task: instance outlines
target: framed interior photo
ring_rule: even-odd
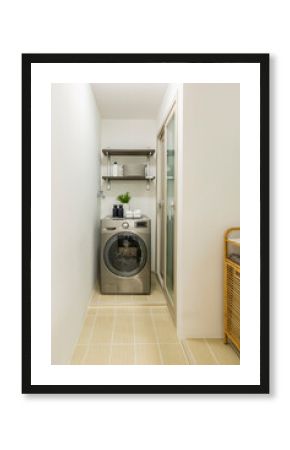
[[[22,393],[185,393],[269,393],[269,54],[22,54],[22,370]]]

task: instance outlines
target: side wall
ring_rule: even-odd
[[[179,273],[182,278],[181,313],[181,334],[185,337],[222,337],[223,333],[223,234],[226,228],[233,226],[239,226],[240,220],[240,99],[239,84],[185,84],[183,99],[183,189],[182,266]]]
[[[127,149],[146,148],[156,149],[156,120],[141,120],[102,119],[102,148],[123,148]],[[102,201],[101,210],[101,218],[112,214],[112,205],[118,203],[116,197],[121,193],[129,191],[132,197],[130,204],[131,209],[141,209],[142,213],[151,218],[151,231],[152,235],[151,246],[151,252],[152,256],[151,261],[152,270],[155,271],[155,248],[156,218],[156,179],[151,184],[150,192],[146,190],[146,181],[111,181],[111,191],[106,191],[106,184],[103,180],[102,187],[105,197]],[[117,158],[116,162],[131,164],[146,163],[146,158],[138,157]],[[152,175],[156,175],[156,157],[151,157],[151,171]],[[102,154],[102,175],[106,175],[107,171],[106,160],[108,159]],[[114,161],[114,157],[112,157],[112,164]]]
[[[96,280],[97,266],[97,251],[99,231],[98,209],[100,209],[97,193],[100,168],[99,154],[100,144],[100,117],[90,85],[86,84],[52,84],[52,203],[51,207],[52,221],[52,313],[51,323],[52,343],[52,364],[66,364],[70,361],[72,351],[80,332],[86,309]]]

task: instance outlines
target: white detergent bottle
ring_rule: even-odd
[[[116,177],[117,175],[118,177],[118,163],[115,161],[112,166],[112,176]]]

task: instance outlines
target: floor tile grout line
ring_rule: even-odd
[[[114,308],[113,313],[113,320],[112,333],[111,338],[109,358],[108,365],[111,365],[112,360],[113,346],[113,340],[114,334],[116,323],[116,312]]]
[[[143,310],[141,309],[155,308],[157,313],[158,312],[168,311],[168,309],[166,305],[143,305],[137,304],[139,305],[125,304],[121,305],[118,303],[110,305],[94,305],[87,308],[91,310],[93,309],[96,310],[105,310],[116,309],[121,311],[123,309],[129,308],[133,308],[137,310],[140,309],[141,312]]]
[[[193,354],[187,345],[187,344],[186,340],[181,340],[180,343],[183,349],[184,354],[186,355],[186,359],[187,359],[189,365],[196,365],[196,361],[194,356]]]
[[[220,363],[212,348],[211,347],[206,338],[203,339],[206,344],[207,347],[210,353],[214,359],[217,365],[220,365]]]
[[[180,347],[181,349],[182,354],[186,363],[185,365],[190,365],[190,362],[188,357],[183,347],[182,342],[178,337],[176,327],[171,316],[170,315],[167,307],[167,315],[169,315],[170,321],[174,328],[174,332],[176,336],[176,340],[175,341],[165,342],[161,342],[159,338],[159,344],[160,344],[167,345],[176,345]],[[153,323],[155,328],[156,328],[156,326],[154,318],[153,319]],[[160,345],[160,349],[161,349],[161,345]]]
[[[157,340],[153,340],[155,341],[135,342],[136,343],[126,341],[118,342],[119,343],[115,342],[111,345],[115,346],[122,346],[126,345],[131,346],[136,345],[134,346],[145,345],[150,345],[157,344],[158,341]],[[181,344],[181,340],[180,342],[176,341],[175,342],[169,341],[171,342],[165,341],[164,342],[160,342],[160,344],[165,345],[177,345]],[[101,342],[96,344],[95,343],[96,347],[98,345],[110,345],[112,344],[109,342]],[[85,346],[87,345],[83,344],[81,345]],[[93,346],[94,346],[94,344],[92,345]]]
[[[194,356],[191,352],[191,350],[189,353],[191,357],[191,359],[188,355],[188,351],[187,350],[186,352],[187,346],[185,350],[185,348],[184,341],[179,340],[182,351],[186,360],[188,365],[190,366],[194,366],[197,365],[196,360]]]
[[[215,352],[210,343],[206,338],[207,344],[209,347],[216,360],[218,365],[225,365],[223,364],[229,365],[233,365],[229,363],[226,364],[223,359],[223,358],[220,359]],[[232,348],[232,352],[235,353],[235,354],[238,358],[239,360],[238,354],[237,356],[235,352]]]
[[[97,314],[95,313],[94,319],[92,327],[91,334],[89,340],[89,347],[91,344],[92,339],[93,335],[93,332],[96,325],[97,318]]]
[[[73,356],[75,352],[77,347],[81,347],[79,346],[85,347],[84,353],[83,354],[81,358],[80,357],[80,362],[77,364],[73,364],[72,361],[73,357],[71,360],[69,364],[72,365],[82,365],[84,360],[87,355],[89,347],[87,344],[77,344],[74,349],[74,351]]]
[[[93,323],[91,328],[90,337],[89,337],[86,351],[85,351],[80,363],[82,365],[87,357],[91,344],[93,333],[95,327],[97,316],[97,315],[95,312]],[[90,316],[87,310],[87,313],[86,318]]]
[[[93,292],[93,294],[90,299],[88,306],[88,308],[92,308],[90,307],[94,306],[95,302],[95,300],[94,300],[97,295],[98,295],[98,291],[97,291],[96,287],[94,287]]]
[[[135,343],[135,315],[133,311],[132,318],[133,334],[133,344],[134,360],[134,365],[138,364],[137,363],[137,349]]]
[[[163,338],[159,336],[159,332],[158,335],[158,339],[161,345],[162,344],[180,344],[181,341],[180,340],[177,335],[177,332],[176,327],[172,319],[167,310],[167,314],[169,318],[170,326],[171,327],[172,325],[173,329],[174,337],[173,341],[172,339],[168,341],[163,341]],[[157,318],[157,316],[152,318],[156,328],[157,330],[158,326],[156,323],[157,319]],[[166,323],[167,321],[168,320],[167,318],[165,323],[164,321],[162,324],[167,330],[168,332],[168,324]]]
[[[100,303],[93,305],[92,304],[89,308],[93,309],[102,307],[106,308],[121,307],[119,308],[126,307],[144,307],[162,307],[166,306],[166,304],[162,302],[162,303],[155,304],[157,303],[141,303],[143,304],[137,303],[125,303],[121,304],[119,303],[121,302],[117,301],[113,303]]]
[[[163,355],[162,354],[161,347],[159,341],[157,332],[155,324],[153,317],[153,312],[151,307],[150,309],[151,321],[152,321],[155,337],[159,354],[160,360],[161,365],[164,365]]]

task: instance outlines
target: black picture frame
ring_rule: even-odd
[[[73,394],[214,394],[248,394],[269,393],[269,58],[269,54],[236,54],[227,54],[22,54],[22,61],[22,393]],[[130,385],[32,385],[31,380],[31,67],[33,63],[123,63],[204,63],[208,64],[223,63],[258,63],[260,67],[260,250],[260,376],[260,385]]]

